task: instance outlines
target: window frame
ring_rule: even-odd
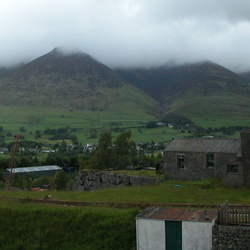
[[[227,175],[239,175],[239,165],[235,164],[231,164],[233,165],[227,165],[226,167],[226,171]]]
[[[181,153],[177,153],[177,168],[180,169],[184,169],[185,167],[185,154]]]
[[[214,154],[212,153],[207,153],[206,156],[206,168],[209,169],[213,169],[214,167]],[[211,158],[211,159],[208,158],[212,157]]]

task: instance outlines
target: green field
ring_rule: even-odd
[[[78,130],[74,133],[77,137],[78,141],[84,144],[97,142],[100,133],[111,129],[114,137],[120,133],[120,129],[132,130],[132,139],[136,142],[149,142],[153,141],[158,142],[164,142],[169,141],[174,137],[181,136],[181,132],[166,127],[153,129],[146,129],[144,124],[141,124],[152,120],[156,120],[157,118],[147,114],[143,114],[133,113],[133,110],[129,113],[98,111],[84,111],[68,109],[51,109],[27,107],[28,108],[20,107],[19,108],[13,107],[0,107],[0,125],[4,127],[4,131],[9,131],[15,134],[21,134],[25,136],[25,140],[34,140],[35,131],[43,131],[47,128],[58,128],[67,127]],[[40,141],[50,143],[44,136]],[[5,137],[6,141],[12,141],[12,137]],[[90,138],[93,131],[96,135],[96,138]],[[25,132],[20,132],[21,127],[25,128]]]
[[[230,204],[243,204],[250,205],[250,189],[245,187],[243,188],[231,188],[221,185],[219,181],[212,179],[194,182],[182,182],[172,181],[152,186],[119,188],[93,191],[89,192],[59,192],[48,191],[44,192],[24,191],[0,191],[0,212],[1,216],[0,221],[0,249],[60,249],[64,250],[77,249],[122,249],[127,250],[136,249],[136,234],[135,219],[140,210],[137,206],[140,204],[155,206],[172,203],[179,203],[192,204],[203,204],[208,206],[212,204],[223,204],[226,200]],[[51,199],[56,201],[60,200],[77,201],[100,202],[99,205],[88,207],[82,207],[71,205],[62,205],[40,204],[33,203],[30,199],[39,199],[43,200],[46,194],[52,194]],[[136,203],[135,209],[116,209],[114,203]],[[6,201],[6,196],[23,198],[19,200]],[[113,205],[108,205],[109,201]]]
[[[35,140],[35,133],[38,131],[43,131],[47,128],[55,129],[68,127],[76,131],[71,133],[76,136],[79,143],[85,144],[97,142],[101,133],[108,130],[112,132],[112,136],[116,137],[123,129],[132,131],[132,140],[136,142],[162,142],[166,144],[175,137],[181,137],[189,135],[186,131],[175,130],[167,127],[161,127],[150,129],[145,128],[145,123],[149,121],[156,121],[160,118],[147,114],[138,112],[132,109],[128,112],[119,112],[75,110],[73,109],[59,109],[28,107],[22,107],[0,106],[0,126],[3,126],[4,130],[13,134],[22,134],[25,138],[25,140]],[[216,118],[212,113],[194,116],[191,112],[189,117],[195,124],[206,128],[211,127],[234,126],[238,125],[245,126],[250,126],[249,118],[244,116],[242,117],[239,116],[230,118],[217,116]],[[62,141],[51,141],[48,136],[44,136],[36,141],[38,141],[49,144],[54,144]],[[5,141],[10,143],[13,139],[13,136],[5,137]],[[21,127],[24,131],[20,132]]]
[[[52,199],[59,200],[85,201],[112,202],[151,203],[177,203],[200,204],[220,204],[226,202],[234,204],[245,204],[250,205],[250,189],[245,187],[237,188],[227,187],[222,185],[216,180],[205,180],[201,181],[193,182],[167,181],[158,185],[142,187],[139,186],[122,188],[98,190],[87,192],[57,192],[53,191],[45,192],[19,191],[21,192],[13,191],[0,191],[0,196],[10,196],[37,199],[43,199],[46,194],[53,194]]]

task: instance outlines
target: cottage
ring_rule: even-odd
[[[217,212],[214,210],[199,210],[175,208],[161,208],[158,207],[154,208],[148,208],[136,217],[136,227],[137,249],[151,250],[160,249],[158,250],[173,249],[177,249],[190,250],[197,249],[210,250],[212,247],[212,228],[215,223],[217,216]]]
[[[198,180],[212,177],[221,178],[224,184],[237,186],[246,185],[250,185],[250,130],[245,130],[241,132],[241,138],[232,139],[228,138],[224,139],[208,138],[189,138],[175,139],[168,145],[164,151],[165,164],[164,169],[164,173],[165,179],[186,180]]]

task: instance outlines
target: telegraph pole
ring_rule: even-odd
[[[22,135],[15,135],[14,138],[14,142],[11,152],[12,156],[11,154],[11,161],[9,166],[10,172],[8,174],[6,179],[5,190],[9,191],[10,188],[12,183],[13,173],[13,169],[15,168],[16,162],[16,155],[18,150],[19,142],[20,138],[22,138]]]

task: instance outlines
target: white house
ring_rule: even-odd
[[[145,210],[136,217],[136,228],[137,250],[184,250],[193,250],[197,249],[208,250],[212,249],[212,228],[217,217],[217,212],[214,210],[200,210],[176,208],[149,208]]]

